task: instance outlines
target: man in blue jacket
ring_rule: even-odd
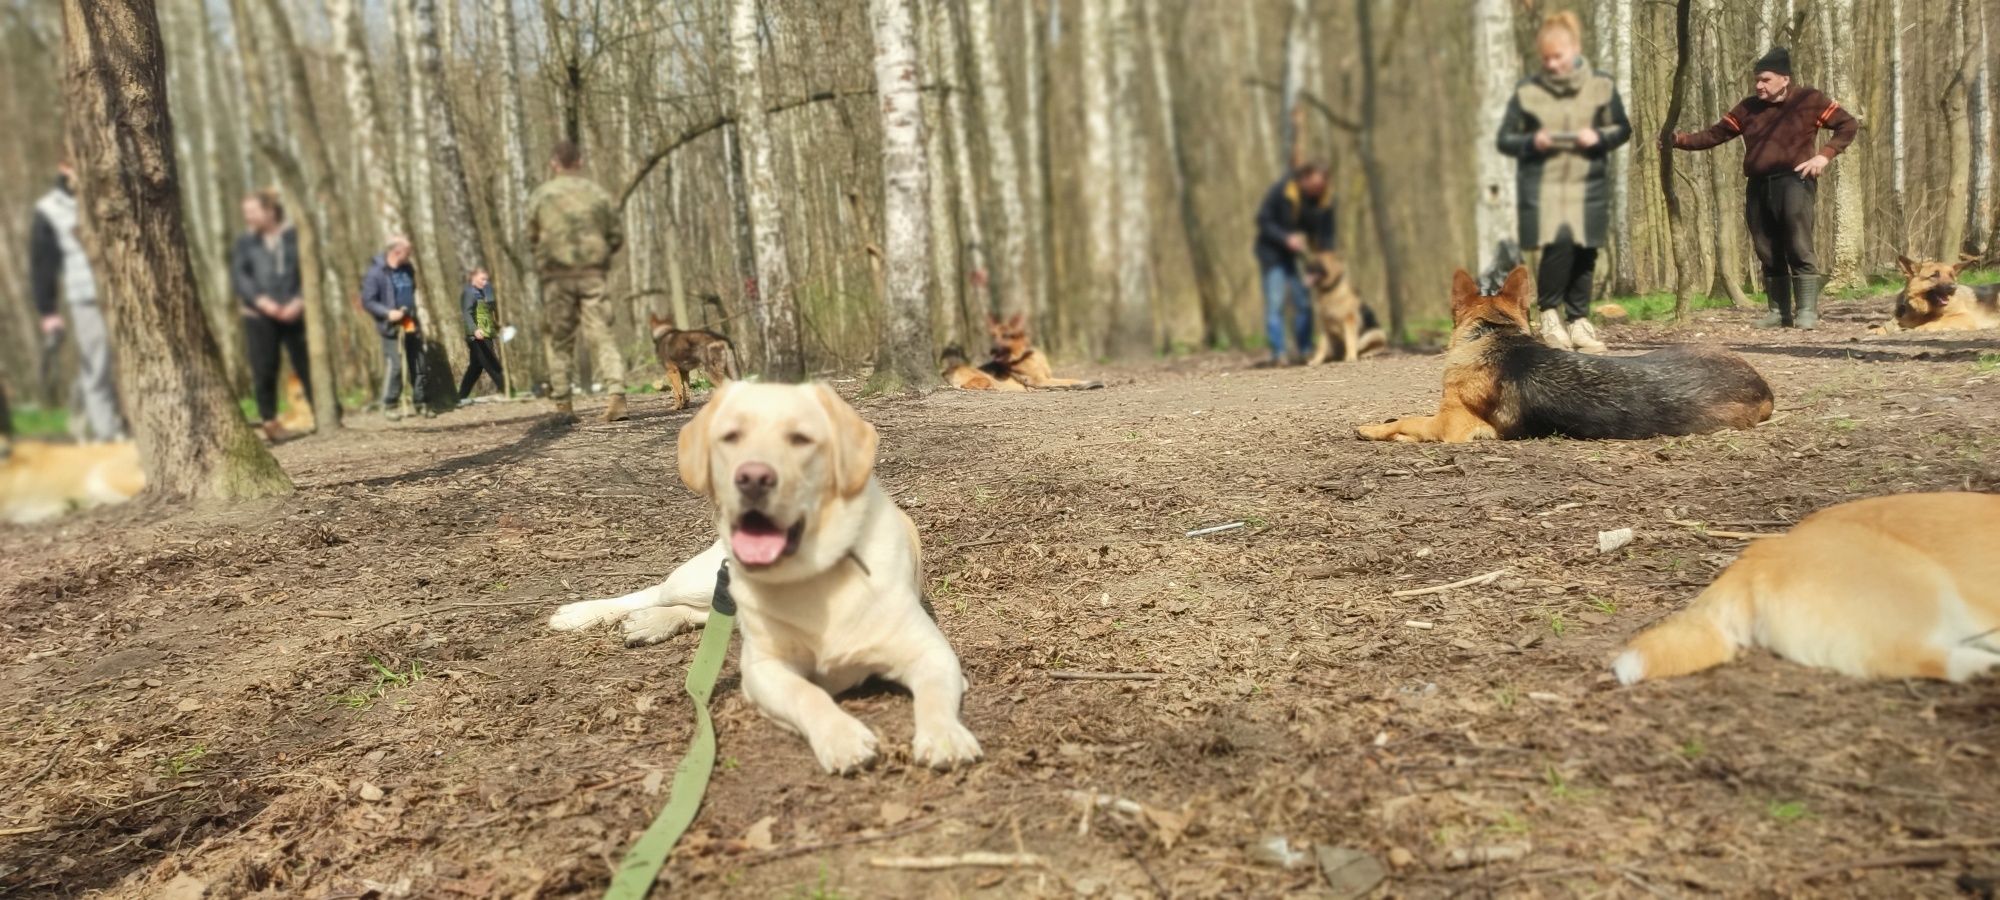
[[[1335,211],[1324,163],[1307,162],[1271,187],[1257,211],[1255,249],[1266,306],[1266,324],[1271,356],[1266,366],[1300,362],[1312,349],[1314,328],[1311,296],[1301,274],[1302,258],[1312,251],[1333,248],[1335,236]],[[1292,332],[1295,339],[1295,352],[1287,357],[1284,307],[1288,295],[1293,298]]]
[[[434,415],[426,405],[426,373],[422,333],[418,321],[415,297],[416,286],[411,247],[407,238],[396,236],[389,241],[383,253],[375,258],[362,279],[361,303],[375,320],[382,342],[385,367],[384,384],[381,402],[385,415],[392,420],[399,419],[405,360],[410,374],[413,401],[426,417]]]

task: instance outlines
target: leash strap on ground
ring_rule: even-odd
[[[624,857],[604,895],[604,900],[645,900],[671,852],[698,812],[716,760],[716,738],[709,710],[710,699],[725,659],[733,627],[735,604],[729,592],[730,576],[726,560],[718,572],[709,616],[686,679],[686,691],[693,700],[697,723],[690,745],[676,769],[666,805]]]

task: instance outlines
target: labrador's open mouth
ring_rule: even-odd
[[[782,526],[765,514],[753,511],[742,515],[731,529],[730,537],[731,549],[739,561],[747,566],[759,567],[772,565],[796,550],[803,531],[803,521],[788,528]]]

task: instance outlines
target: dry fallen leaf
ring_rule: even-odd
[[[885,827],[893,827],[909,819],[911,815],[911,809],[906,805],[892,801],[883,803],[880,811],[882,822]]]
[[[381,788],[369,782],[361,782],[356,792],[360,799],[367,802],[378,802],[384,799],[385,793]]]
[[[743,838],[743,843],[746,849],[762,852],[773,849],[775,845],[772,835],[772,830],[776,820],[774,816],[768,816],[759,820],[750,827]]]

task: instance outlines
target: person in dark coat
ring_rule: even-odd
[[[1496,140],[1501,153],[1517,158],[1517,204],[1519,237],[1522,248],[1540,248],[1537,276],[1541,339],[1551,347],[1597,353],[1605,351],[1588,317],[1598,250],[1607,244],[1610,215],[1609,155],[1630,140],[1631,126],[1611,75],[1591,68],[1581,56],[1581,25],[1574,13],[1565,11],[1548,16],[1537,35],[1542,69],[1519,83],[1508,105]]]
[[[505,392],[506,388],[496,343],[497,321],[489,273],[483,267],[472,271],[461,297],[461,309],[470,362],[459,386],[459,399],[462,404],[469,398],[482,373],[488,375],[496,389]]]
[[[400,404],[406,364],[409,372],[413,401],[426,417],[434,415],[425,403],[427,383],[422,334],[415,299],[416,283],[410,241],[399,236],[390,239],[383,253],[373,260],[362,281],[361,304],[375,320],[378,333],[381,337],[385,369],[381,405],[385,416],[392,420],[401,418]]]
[[[286,223],[283,204],[275,191],[263,190],[246,197],[241,205],[246,231],[235,241],[230,260],[231,283],[240,303],[260,429],[270,441],[283,437],[277,409],[281,348],[309,399],[313,391],[308,353],[296,231]]]
[[[1770,309],[1760,327],[1817,328],[1818,301],[1825,279],[1815,254],[1813,232],[1818,177],[1858,134],[1858,120],[1819,90],[1793,83],[1788,49],[1774,48],[1756,62],[1755,95],[1742,101],[1713,126],[1700,132],[1672,134],[1671,146],[1681,150],[1704,151],[1740,136],[1745,142],[1744,173],[1747,177],[1746,217],[1754,249],[1762,267]],[[1815,146],[1820,129],[1834,133],[1823,146]]]
[[[1255,217],[1256,235],[1254,246],[1266,307],[1266,326],[1271,355],[1265,366],[1300,360],[1312,350],[1314,329],[1311,296],[1300,271],[1304,257],[1313,251],[1333,248],[1335,239],[1335,209],[1324,163],[1307,162],[1273,185],[1266,193]],[[1287,331],[1284,310],[1288,297],[1292,302],[1291,334],[1295,340],[1293,354],[1286,356]]]

